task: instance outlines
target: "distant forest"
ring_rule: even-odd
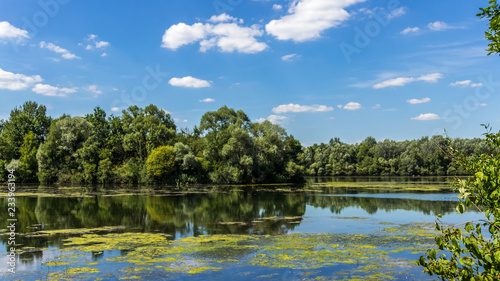
[[[29,101],[13,109],[8,120],[0,120],[0,167],[6,167],[0,173],[0,181],[7,181],[7,170],[14,168],[17,182],[50,184],[59,183],[90,184],[196,184],[212,183],[221,184],[299,182],[306,176],[338,176],[342,175],[383,176],[406,176],[457,175],[465,173],[453,163],[449,151],[449,147],[471,156],[486,153],[497,153],[479,138],[469,139],[458,138],[452,139],[438,135],[409,141],[398,141],[386,140],[377,142],[372,136],[357,144],[348,144],[335,137],[328,142],[305,147],[282,127],[267,121],[254,124],[242,110],[236,111],[225,106],[203,114],[199,125],[192,130],[177,128],[170,114],[154,105],[143,108],[132,106],[122,112],[121,116],[108,116],[100,107],[83,117],[72,117],[67,114],[55,119],[46,115],[46,107],[35,102]]]

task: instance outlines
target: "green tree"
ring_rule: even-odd
[[[38,181],[37,174],[38,170],[38,166],[36,156],[38,148],[38,143],[34,133],[30,131],[29,133],[25,135],[23,143],[20,149],[21,154],[20,161],[21,168],[19,172],[20,177],[23,182],[28,182],[33,183]]]
[[[497,3],[497,0],[490,0],[489,3],[491,5],[485,8],[480,8],[481,12],[476,15],[480,18],[485,18],[489,19],[489,28],[485,31],[485,35],[486,39],[490,41],[489,45],[487,50],[489,55],[493,53],[500,53],[500,7]]]
[[[88,137],[92,125],[82,117],[75,117],[64,116],[52,122],[47,139],[38,149],[36,157],[38,163],[39,177],[39,181],[43,183],[52,183],[57,181],[66,182],[83,182],[82,176],[79,170],[79,163],[77,160],[77,151],[82,148]]]
[[[9,119],[0,121],[0,167],[2,168],[0,171],[0,180],[5,180],[6,172],[3,168],[9,163],[14,160],[19,160],[21,156],[21,148],[24,142],[25,136],[31,132],[33,133],[33,143],[37,145],[43,142],[45,138],[52,119],[46,115],[46,107],[31,101],[27,101],[20,107],[15,107],[10,113]],[[30,181],[27,179],[23,179],[21,174],[19,175],[21,180],[26,181]]]
[[[154,149],[149,156],[146,161],[147,171],[148,175],[153,178],[154,181],[158,183],[166,182],[168,178],[175,170],[175,156],[174,147],[170,146],[161,146]]]
[[[466,207],[475,207],[485,216],[483,220],[465,223],[458,227],[451,227],[445,228],[436,221],[436,229],[442,233],[436,239],[437,249],[429,249],[425,256],[421,256],[418,262],[429,275],[436,275],[443,280],[447,279],[458,280],[500,280],[500,156],[499,152],[500,144],[500,132],[496,134],[487,132],[485,141],[490,145],[491,149],[489,153],[471,157],[463,154],[459,151],[454,151],[455,159],[471,176],[466,179],[457,179],[455,183],[458,189],[460,201],[457,207],[457,212],[461,214]],[[486,231],[490,232],[487,236]]]

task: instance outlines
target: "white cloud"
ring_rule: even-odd
[[[168,29],[165,32],[162,39],[162,47],[172,49],[174,50],[184,45],[190,44],[200,40],[206,37],[209,33],[211,25],[208,24],[196,23],[190,26],[184,23],[180,23],[176,25],[173,25]]]
[[[198,100],[201,102],[210,103],[211,102],[215,102],[215,99],[210,98],[206,98],[202,100]]]
[[[107,56],[107,52],[106,54],[105,52],[101,54],[101,57],[106,57]]]
[[[283,6],[278,4],[274,4],[272,8],[274,10],[280,10],[284,7]]]
[[[453,83],[450,83],[450,86],[461,87],[463,88],[468,87],[480,87],[484,85],[481,83],[474,83],[470,80],[465,80],[463,81],[457,81]]]
[[[66,49],[60,47],[52,43],[48,43],[44,41],[41,41],[40,44],[40,48],[44,48],[52,51],[61,55],[62,58],[71,60],[72,59],[80,59],[80,57],[76,56],[77,55],[71,53]]]
[[[178,123],[183,122],[181,123],[186,123],[189,121],[185,119],[183,120],[178,118],[174,118],[174,122]]]
[[[224,13],[217,16],[215,15],[212,16],[208,21],[213,23],[226,22],[238,22],[243,23],[243,21],[242,19],[238,19],[228,15],[225,13]]]
[[[86,89],[86,90],[95,94],[102,94],[102,91],[98,89],[98,86],[96,85],[90,85],[84,89]]]
[[[351,16],[344,8],[365,0],[296,0],[292,2],[288,11],[288,15],[284,16],[278,20],[271,20],[266,26],[267,33],[274,36],[280,40],[292,40],[296,42],[301,42],[316,39],[320,37],[322,32],[333,27],[337,27]]]
[[[95,42],[95,47],[99,49],[101,48],[105,48],[109,46],[110,43],[105,41],[97,41],[99,42]]]
[[[408,27],[406,28],[402,31],[399,33],[405,35],[412,33],[415,33],[421,30],[420,29],[419,27]]]
[[[291,54],[282,56],[281,60],[282,59],[284,61],[292,61],[301,57],[301,56],[295,53]]]
[[[479,106],[483,106],[483,107],[488,105],[485,103],[480,103]]]
[[[114,112],[119,111],[119,107],[113,107],[112,106],[111,111],[116,111]]]
[[[109,42],[105,41],[98,41],[96,40],[98,36],[94,34],[90,34],[85,39],[86,41],[90,41],[90,44],[87,44],[86,48],[84,49],[88,50],[99,49],[103,49],[107,48],[110,44]]]
[[[436,21],[428,24],[427,27],[429,27],[430,30],[437,31],[441,31],[452,28],[447,24],[441,21]]]
[[[388,19],[392,19],[405,15],[407,11],[407,8],[405,7],[401,7],[394,9],[387,17]]]
[[[343,107],[344,109],[349,110],[358,110],[362,108],[362,105],[360,103],[354,102],[350,102],[348,103],[344,106]]]
[[[173,86],[180,87],[198,88],[209,87],[211,86],[211,82],[209,81],[198,79],[191,76],[186,76],[188,77],[179,78],[173,77],[175,78],[170,79],[169,84]]]
[[[28,31],[17,28],[6,21],[1,21],[0,24],[0,42],[4,39],[17,39],[17,40],[29,38]]]
[[[411,99],[407,100],[408,103],[413,104],[417,104],[426,103],[430,101],[431,101],[431,99],[427,97],[425,98],[418,100],[420,99]]]
[[[371,108],[374,109],[380,109],[381,107],[381,105],[380,104],[376,104],[376,105]]]
[[[285,116],[273,115],[271,115],[266,118],[260,118],[254,121],[260,123],[261,123],[267,120],[274,124],[282,124],[286,121],[291,120],[291,119]]]
[[[430,120],[438,120],[442,118],[436,114],[432,113],[427,113],[425,114],[420,114],[420,115],[416,117],[412,117],[411,120],[427,121]]]
[[[0,89],[12,90],[13,91],[18,90],[22,90],[26,89],[36,83],[43,81],[43,79],[38,75],[29,76],[22,74],[17,74],[10,72],[5,71],[0,68]]]
[[[249,27],[240,26],[236,21],[242,24],[242,21],[227,15],[226,13],[218,16],[213,16],[209,21],[218,23],[216,24],[204,23],[196,23],[192,25],[188,25],[184,23],[173,25],[165,31],[162,40],[162,47],[175,50],[182,46],[194,43],[200,41],[200,51],[204,52],[210,49],[218,47],[219,51],[226,52],[257,53],[262,51],[267,48],[267,44],[257,41],[256,37],[262,36],[263,32],[258,25],[253,25]]]
[[[32,89],[33,92],[46,96],[66,96],[66,94],[75,92],[78,90],[75,88],[61,88],[53,86],[46,84],[36,84]]]
[[[289,103],[291,104],[281,105],[277,106],[272,109],[272,112],[277,113],[285,113],[292,112],[296,113],[301,112],[326,112],[333,111],[333,107],[329,107],[324,105],[314,105],[312,106],[295,104]]]
[[[423,81],[431,83],[435,83],[436,82],[443,77],[442,74],[438,73],[431,73],[433,74],[423,75],[419,77],[401,77],[389,79],[374,85],[373,88],[378,89],[380,89],[388,87],[403,86],[409,83],[415,82],[418,81]]]

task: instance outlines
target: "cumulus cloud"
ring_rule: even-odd
[[[427,113],[425,114],[420,114],[420,115],[416,117],[412,117],[411,120],[427,121],[430,120],[438,120],[442,118],[436,114],[432,113]]]
[[[22,90],[26,89],[36,83],[44,81],[43,80],[40,75],[36,75],[30,76],[22,74],[17,74],[10,72],[5,71],[0,68],[0,89],[12,90],[13,91],[18,90]]]
[[[408,103],[413,104],[417,104],[426,103],[430,101],[431,101],[431,99],[427,97],[426,98],[420,99],[411,99],[407,100]]]
[[[112,106],[111,111],[117,112],[115,111],[119,111],[119,107],[113,107]]]
[[[344,107],[343,105],[343,109],[350,110],[357,110],[362,108],[362,105],[360,103],[354,102],[351,102],[347,103]]]
[[[421,30],[420,29],[419,27],[408,27],[406,28],[402,31],[399,33],[405,35],[412,33],[415,33]]]
[[[428,24],[428,28],[432,30],[433,31],[441,31],[452,28],[447,24],[441,21],[437,21]]]
[[[41,41],[40,44],[40,48],[44,48],[54,52],[60,54],[62,58],[71,60],[72,59],[80,59],[80,57],[79,57],[74,54],[73,54],[66,49],[60,47],[52,43],[48,43],[44,41]]]
[[[291,119],[285,116],[273,115],[271,115],[266,118],[260,118],[254,121],[261,123],[267,120],[274,124],[282,124],[286,121],[291,120]]]
[[[337,27],[351,16],[345,9],[350,6],[365,0],[294,0],[288,10],[288,15],[282,17],[278,20],[272,20],[265,27],[268,34],[275,36],[278,40],[292,40],[296,42],[301,42],[316,39],[320,37],[322,32],[333,27]]]
[[[283,8],[282,5],[276,4],[274,4],[272,8],[274,10],[281,10]]]
[[[267,44],[258,41],[256,38],[262,36],[263,32],[258,25],[254,25],[247,27],[238,25],[243,22],[224,13],[218,16],[212,16],[209,21],[217,24],[205,23],[196,23],[192,25],[188,25],[184,23],[173,25],[165,31],[162,40],[162,47],[173,50],[175,50],[182,46],[192,44],[199,41],[200,47],[200,51],[205,52],[210,49],[217,48],[223,52],[257,53],[267,49]]]
[[[206,103],[215,102],[215,99],[211,98],[206,98],[198,101]]]
[[[53,86],[46,84],[36,84],[32,89],[33,92],[46,96],[66,96],[66,94],[73,93],[77,91],[77,89],[75,88],[61,88]]]
[[[301,57],[301,56],[295,53],[293,54],[285,55],[280,58],[284,61],[292,61],[297,59]]]
[[[170,79],[169,84],[173,86],[180,87],[197,88],[210,87],[212,82],[208,81],[199,79],[191,76],[186,76],[188,77],[179,78],[173,77],[175,78]]]
[[[1,21],[0,24],[0,40],[5,39],[18,39],[29,38],[28,33],[26,30],[24,30],[17,28],[6,21]]]
[[[310,106],[306,105],[302,105],[290,103],[291,104],[281,105],[277,106],[272,109],[272,112],[277,113],[287,113],[291,112],[295,113],[304,112],[326,112],[333,111],[333,107],[329,107],[324,105],[314,105]]]
[[[438,73],[431,73],[433,74],[424,75],[417,77],[401,77],[389,79],[374,85],[373,88],[378,89],[380,89],[388,87],[403,86],[409,83],[415,82],[418,81],[423,81],[431,83],[435,83],[436,82],[443,77],[442,74]]]
[[[457,81],[453,83],[450,83],[450,86],[466,88],[464,87],[480,87],[484,85],[481,83],[474,83],[470,80],[465,80],[463,81]]]

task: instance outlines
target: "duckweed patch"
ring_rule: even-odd
[[[384,190],[394,192],[410,191],[411,192],[445,192],[452,191],[453,189],[452,185],[446,182],[432,183],[406,182],[407,183],[397,182],[326,182],[324,183],[314,183],[308,188],[316,188],[320,187],[329,188],[358,188],[367,191],[373,190],[377,191]]]
[[[84,262],[85,265],[102,265],[108,263],[123,263],[122,275],[130,279],[143,278],[162,272],[168,276],[200,274],[247,266],[260,268],[265,273],[281,268],[292,270],[304,270],[302,276],[306,276],[312,280],[321,280],[323,274],[331,277],[330,268],[343,268],[336,276],[345,279],[391,280],[415,266],[414,262],[406,259],[413,252],[423,253],[433,242],[432,224],[395,224],[393,226],[383,228],[376,234],[315,234],[299,233],[275,236],[263,235],[203,235],[173,240],[168,235],[155,233],[128,233],[84,234],[80,237],[74,237],[66,239],[62,250],[77,253],[101,252],[113,254],[98,263]],[[87,273],[98,273],[100,269],[88,267],[74,267],[61,272],[51,273],[46,277],[57,278],[57,273],[64,277]],[[60,258],[75,259],[83,254],[60,255],[57,260],[45,263],[50,266],[69,265],[75,261],[59,260]],[[255,277],[271,277],[272,273]],[[121,255],[116,255],[116,250],[122,250]]]

